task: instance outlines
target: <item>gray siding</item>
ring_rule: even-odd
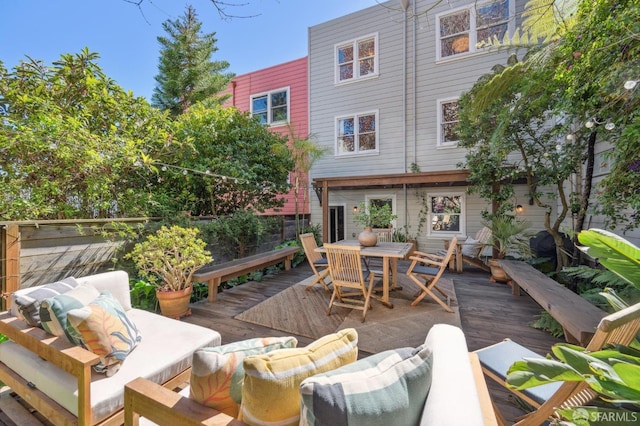
[[[434,5],[432,1],[420,0],[416,2],[417,16],[414,21],[411,16],[411,5],[406,21],[400,6],[400,1],[396,0],[362,10],[309,28],[309,98],[310,132],[318,143],[328,149],[327,153],[312,166],[311,177],[358,176],[409,172],[412,163],[416,163],[422,171],[443,171],[456,169],[456,164],[464,160],[465,150],[461,147],[437,147],[439,100],[457,98],[472,86],[481,75],[488,73],[495,64],[506,62],[507,54],[489,51],[436,61],[436,14],[475,3],[471,0],[454,0],[442,3],[425,15],[419,13]],[[373,111],[378,111],[379,152],[374,155],[342,157],[334,156],[336,116]],[[366,195],[393,195],[396,201],[397,229],[407,225],[412,233],[417,233],[420,204],[413,189],[392,188],[384,190],[330,191],[330,205],[345,205],[345,237],[350,238],[361,231],[361,227],[353,222],[353,206],[364,200]],[[335,45],[376,33],[378,38],[378,76],[370,79],[335,85]],[[481,211],[491,209],[487,202],[474,195],[465,195],[466,228],[463,233],[472,237],[481,227]],[[542,212],[527,204],[526,190],[524,186],[519,189],[518,201],[526,207],[524,214],[536,230],[543,229]],[[418,237],[420,248],[426,250],[443,248],[442,237],[429,239],[425,228]],[[321,222],[321,208],[316,195],[311,193],[312,222]],[[456,187],[449,190],[458,193],[465,192],[465,187]],[[448,191],[423,188],[426,193]],[[520,10],[524,1],[518,0]]]

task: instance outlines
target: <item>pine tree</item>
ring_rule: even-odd
[[[223,73],[229,66],[228,61],[212,61],[211,56],[217,51],[215,33],[202,34],[201,30],[202,24],[198,19],[196,11],[192,6],[188,6],[184,15],[175,21],[168,20],[163,23],[163,28],[169,36],[157,38],[161,46],[159,65],[159,72],[155,79],[157,83],[152,98],[153,105],[163,110],[169,110],[174,117],[187,111],[189,107],[197,102],[206,100],[213,103],[219,103],[225,98],[215,96],[224,89],[234,74]]]

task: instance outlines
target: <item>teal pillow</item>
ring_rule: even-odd
[[[65,293],[46,299],[41,303],[39,312],[41,321],[42,328],[49,333],[58,336],[66,335],[71,342],[76,345],[80,345],[81,342],[73,332],[69,333],[67,326],[67,313],[72,309],[76,309],[81,308],[96,299],[100,294],[96,288],[87,284],[83,284]]]
[[[315,375],[303,381],[300,386],[301,400],[301,425],[368,426],[375,424],[393,425],[412,425],[419,424],[422,412],[431,383],[432,351],[423,345],[417,348],[402,348],[378,353],[331,371]]]

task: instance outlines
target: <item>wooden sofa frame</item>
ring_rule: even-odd
[[[66,337],[56,337],[39,328],[29,326],[23,321],[11,315],[7,312],[1,312],[0,317],[0,333],[61,369],[77,378],[79,404],[77,417],[9,368],[4,363],[0,363],[0,380],[8,386],[36,410],[55,425],[92,425],[91,397],[90,393],[92,365],[99,361],[99,357],[91,352],[70,343]],[[190,373],[190,368],[184,371],[163,384],[171,389],[188,380]],[[103,425],[122,425],[124,412],[120,410],[98,424]]]

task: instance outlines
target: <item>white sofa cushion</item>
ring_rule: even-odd
[[[132,309],[126,312],[132,322],[136,324],[143,338],[134,351],[131,352],[117,373],[110,377],[93,372],[91,390],[91,405],[94,411],[94,422],[101,420],[123,407],[124,384],[138,377],[143,377],[161,384],[184,370],[191,365],[193,352],[201,347],[214,346],[221,344],[221,337],[219,333],[210,329],[168,318],[139,309]],[[0,360],[17,373],[75,415],[78,413],[78,391],[76,378],[61,370],[22,347],[12,342],[6,342],[0,345]]]
[[[465,338],[461,329],[452,325],[442,324],[436,324],[430,330],[425,341],[425,346],[432,349],[433,353],[432,378],[429,393],[423,411],[420,425],[448,426],[460,425],[471,426],[484,424],[482,411],[478,395]]]

